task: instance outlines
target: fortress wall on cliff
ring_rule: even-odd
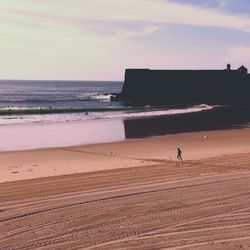
[[[242,73],[236,70],[226,71],[228,70],[161,70],[139,69],[127,69],[125,73],[125,79],[121,95],[121,100],[131,101],[141,103],[150,103],[159,104],[163,103],[167,104],[202,103],[232,103],[241,102],[243,103],[250,102],[250,75]]]

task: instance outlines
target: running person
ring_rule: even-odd
[[[177,158],[179,161],[183,161],[182,156],[182,152],[180,148],[178,148],[177,151]]]

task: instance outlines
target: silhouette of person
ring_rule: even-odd
[[[181,161],[183,161],[182,156],[182,152],[180,148],[178,148],[177,151],[177,159]]]

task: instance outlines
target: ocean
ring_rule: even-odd
[[[131,139],[167,135],[177,133],[249,127],[250,115],[250,107],[238,107],[209,105],[200,103],[195,105],[175,106],[139,106],[122,102],[110,102],[111,93],[119,93],[123,87],[123,82],[85,81],[48,81],[0,80],[0,151],[13,151],[46,148],[55,148],[120,141]]]
[[[0,80],[0,125],[21,124],[35,124],[80,121],[103,119],[114,119],[118,118],[125,119],[149,116],[155,116],[172,114],[196,112],[213,108],[204,104],[181,107],[155,106],[134,106],[128,103],[114,102],[109,101],[111,93],[118,93],[121,91],[123,82],[87,81],[54,81]]]

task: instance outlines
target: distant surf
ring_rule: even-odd
[[[138,107],[110,108],[80,109],[66,108],[62,109],[58,108],[57,109],[49,108],[48,109],[42,108],[6,108],[0,109],[0,125],[14,124],[35,123],[48,123],[59,122],[82,121],[90,120],[107,119],[130,119],[143,117],[166,116],[166,115],[181,114],[197,112],[208,110],[213,108],[213,106],[202,104],[201,105],[179,108],[153,107]]]
[[[217,106],[204,104],[171,106],[163,105],[159,106],[141,105],[134,105],[128,102],[111,102],[110,97],[115,93],[120,93],[122,86],[122,82],[99,82],[77,81],[0,81],[0,122],[1,130],[0,151],[22,150],[39,148],[60,147],[119,141],[130,138],[138,138],[186,132],[228,128],[245,126],[250,120],[249,112],[250,107]]]
[[[111,94],[120,92],[122,87],[122,82],[99,82],[77,81],[2,81],[0,83],[0,125],[40,123],[48,123],[92,120],[105,119],[130,119],[143,117],[158,116],[196,112],[212,109],[212,105],[200,104],[189,106],[134,106],[129,103],[119,102],[110,102]]]

